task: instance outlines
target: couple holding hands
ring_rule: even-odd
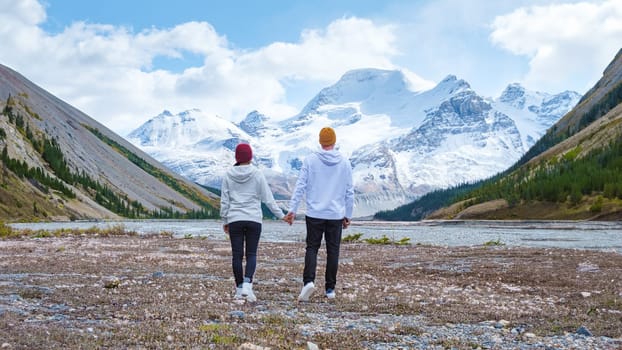
[[[354,195],[351,164],[348,159],[344,158],[339,151],[335,149],[336,139],[335,131],[329,127],[321,128],[319,135],[320,149],[307,156],[304,160],[289,205],[289,212],[285,215],[277,205],[263,174],[251,164],[252,152],[250,145],[242,143],[237,146],[235,152],[236,163],[227,173],[222,183],[220,215],[224,223],[223,229],[230,237],[232,253],[232,265],[236,288],[235,297],[252,302],[256,301],[252,286],[256,265],[257,250],[262,227],[262,217],[261,202],[265,203],[274,215],[291,225],[302,198],[306,195],[306,246],[302,288],[298,301],[308,301],[315,290],[315,283],[318,250],[324,237],[326,244],[327,257],[325,279],[325,296],[332,299],[336,297],[335,292],[342,230],[350,225],[353,209],[353,199]],[[244,256],[247,262],[243,267]]]

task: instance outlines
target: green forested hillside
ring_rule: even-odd
[[[151,175],[157,178],[170,187],[201,205],[201,210],[192,210],[182,213],[171,208],[162,207],[151,212],[144,211],[138,212],[136,216],[132,216],[133,212],[127,213],[123,212],[124,216],[132,218],[140,216],[159,218],[206,219],[218,217],[218,212],[215,201],[190,188],[185,184],[159,169],[154,167],[146,161],[118,143],[102,134],[99,130],[92,128],[87,125],[82,125],[88,130],[119,153],[124,156],[137,166]],[[138,208],[142,208],[139,203],[135,202]]]
[[[601,149],[589,152],[585,157],[576,157],[580,152],[579,148],[573,150],[558,158],[553,158],[547,164],[534,168],[524,167],[511,174],[497,181],[491,181],[485,182],[475,189],[456,197],[454,201],[463,201],[463,208],[498,199],[503,199],[507,201],[508,207],[504,212],[510,213],[512,208],[527,206],[536,202],[554,204],[558,211],[559,218],[600,218],[618,211],[622,208],[622,140],[618,140]],[[540,218],[531,213],[532,217],[522,217],[526,219]],[[575,212],[582,209],[583,213]]]
[[[375,214],[374,217],[375,220],[402,221],[417,221],[423,219],[437,209],[449,205],[469,191],[481,186],[483,181],[472,184],[466,184],[454,187],[449,189],[437,190],[430,192],[413,202],[401,206],[393,210],[382,211]]]
[[[9,96],[0,115],[4,124],[14,130],[14,136],[9,140],[8,132],[0,125],[0,144],[2,148],[0,159],[2,174],[0,181],[0,218],[31,220],[48,219],[52,217],[66,216],[74,219],[74,213],[67,211],[62,202],[77,199],[76,191],[80,191],[90,197],[98,204],[116,214],[128,218],[215,218],[218,214],[215,201],[190,188],[180,181],[154,167],[119,144],[115,143],[87,125],[82,125],[129,159],[135,164],[200,205],[202,209],[196,210],[192,209],[181,212],[170,207],[161,207],[154,210],[147,209],[139,201],[130,199],[127,195],[115,192],[108,186],[94,179],[83,171],[75,171],[69,165],[61,148],[56,139],[50,138],[43,132],[34,128],[28,118],[14,107],[18,104]],[[23,144],[22,148],[32,149],[34,157],[39,158],[43,165],[29,163],[22,159],[13,158],[8,150],[9,142],[14,142],[19,138]],[[31,112],[26,105],[20,105],[30,117],[41,119],[39,115]],[[24,181],[38,190],[34,191],[18,183]]]

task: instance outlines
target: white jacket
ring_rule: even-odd
[[[295,189],[290,200],[289,211],[295,214],[304,195],[306,195],[306,215],[312,217],[320,219],[339,220],[345,218],[352,219],[353,210],[354,192],[353,188],[352,169],[349,160],[345,158],[336,150],[324,150],[320,149],[305,158],[299,173]]]
[[[284,217],[283,211],[277,206],[272,193],[263,174],[251,164],[245,165],[233,166],[227,173],[223,180],[221,190],[221,202],[220,215],[225,224],[237,221],[250,221],[262,223],[262,214],[261,203],[264,202],[273,214],[280,220]]]

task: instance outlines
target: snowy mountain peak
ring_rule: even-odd
[[[196,115],[200,115],[201,111],[198,109],[191,109],[179,113],[180,121],[183,123],[196,121]],[[173,116],[171,115],[169,111],[169,115]]]
[[[401,71],[397,70],[365,69],[347,71],[338,82],[332,87],[344,90],[352,90],[356,92],[369,94],[376,90],[381,89],[399,90],[408,89],[409,84],[407,79]],[[354,89],[351,87],[357,87]]]
[[[448,75],[432,89],[416,92],[409,89],[409,83],[403,72],[377,69],[361,69],[348,72],[334,84],[321,90],[297,116],[272,124],[268,117],[256,111],[249,113],[238,125],[217,116],[191,110],[174,115],[167,111],[149,121],[131,134],[146,151],[175,171],[201,184],[218,188],[225,172],[232,162],[234,148],[240,141],[250,142],[253,148],[254,161],[263,172],[277,197],[288,198],[304,157],[318,147],[317,134],[323,126],[332,126],[337,132],[337,148],[352,162],[356,196],[355,216],[370,215],[379,210],[392,209],[432,190],[486,178],[505,169],[521,157],[551,125],[575,105],[579,94],[566,92],[557,95],[528,91],[518,84],[510,84],[498,99],[486,99],[477,94],[467,82],[453,75]]]
[[[447,76],[437,85],[449,84],[452,84],[458,81],[458,80],[457,76],[451,74]],[[461,79],[460,81],[462,81]]]
[[[498,99],[500,102],[514,105],[517,107],[521,108],[525,101],[524,98],[526,94],[526,89],[517,83],[513,83],[509,84]]]
[[[349,71],[344,74],[341,79],[332,86],[322,89],[319,94],[304,107],[300,115],[310,114],[316,111],[320,106],[329,104],[333,105],[357,102],[363,102],[369,100],[376,100],[392,94],[399,95],[409,91],[410,84],[404,74],[400,71],[395,71],[375,69],[360,69]]]
[[[433,90],[437,91],[441,91],[447,95],[453,94],[467,90],[471,90],[471,86],[467,82],[462,79],[458,79],[455,75],[449,75],[443,79]]]
[[[190,109],[174,115],[170,112],[166,110],[157,116],[151,119],[129,134],[126,138],[138,146],[147,147],[157,147],[178,149],[180,147],[187,147],[199,142],[204,142],[205,136],[213,134],[218,140],[236,138],[249,139],[248,135],[233,123],[218,116],[205,113],[198,109]]]
[[[161,118],[173,116],[173,114],[169,111],[168,110],[164,110],[162,113],[155,117],[156,118]]]
[[[266,129],[265,123],[269,118],[255,110],[250,113],[239,123],[239,127],[248,134],[255,137],[260,136],[261,131]]]
[[[580,97],[579,93],[566,91],[558,94],[552,95],[547,93],[531,91],[523,87],[517,83],[512,83],[507,86],[500,96],[493,103],[494,108],[507,115],[512,117],[520,132],[523,143],[523,151],[527,151],[544,133],[547,129],[557,121],[579,101]]]

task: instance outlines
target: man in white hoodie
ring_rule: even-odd
[[[302,197],[306,194],[306,214],[305,218],[307,235],[306,242],[305,264],[303,274],[303,286],[298,301],[308,301],[315,289],[314,281],[316,276],[317,256],[324,235],[326,243],[327,258],[325,276],[325,297],[332,299],[336,297],[335,291],[342,230],[350,225],[353,209],[353,200],[354,196],[351,163],[335,149],[336,137],[335,131],[329,127],[324,127],[319,134],[319,142],[322,148],[306,157],[300,170],[295,189],[290,200],[289,211],[284,220],[292,224]]]
[[[235,298],[246,298],[247,301],[253,302],[257,299],[252,288],[253,277],[256,269],[257,250],[261,233],[263,216],[260,203],[264,202],[273,214],[280,219],[284,218],[283,212],[277,205],[270,189],[263,174],[251,164],[252,152],[250,145],[242,143],[236,147],[235,153],[236,163],[227,173],[223,180],[221,190],[221,205],[220,214],[223,221],[223,230],[229,235],[232,249],[232,264],[236,288]],[[246,259],[246,265],[244,270],[242,262],[244,255]]]

